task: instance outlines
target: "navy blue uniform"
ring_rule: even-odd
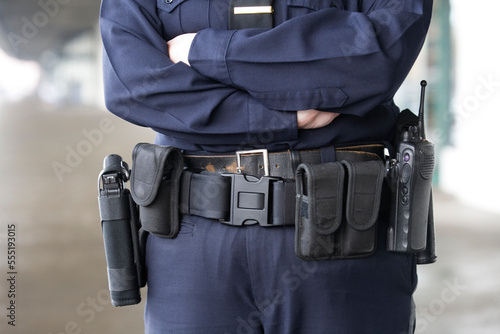
[[[242,149],[264,147],[271,151],[314,148],[353,142],[378,142],[390,139],[394,123],[399,111],[391,99],[407,75],[423,44],[431,16],[432,0],[274,0],[273,29],[228,30],[229,0],[102,0],[101,29],[104,46],[104,69],[106,104],[110,111],[135,124],[152,128],[158,133],[156,142],[163,145],[173,145],[193,154],[231,152]],[[411,327],[411,295],[416,282],[415,265],[412,256],[384,252],[382,238],[380,249],[375,255],[365,259],[307,263],[297,259],[293,252],[293,228],[264,229],[257,226],[238,228],[224,226],[199,217],[184,217],[180,236],[172,241],[150,236],[147,252],[149,277],[146,313],[146,332],[154,333],[403,333]],[[296,110],[315,109],[342,114],[326,127],[310,130],[297,130]],[[190,66],[180,62],[175,64],[169,59],[166,41],[188,32],[197,33],[189,53]]]

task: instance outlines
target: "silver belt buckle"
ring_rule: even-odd
[[[264,166],[263,165],[264,171],[264,176],[269,176],[269,159],[268,150],[266,149],[255,149],[257,150],[237,151],[236,152],[237,168],[237,172],[238,174],[242,174],[241,161],[241,155],[258,154],[262,154],[263,158]]]

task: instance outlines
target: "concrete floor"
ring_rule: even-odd
[[[26,102],[18,105],[0,107],[0,246],[0,333],[54,334],[69,333],[97,334],[106,333],[143,333],[143,317],[144,302],[137,306],[118,308],[111,306],[107,289],[106,269],[97,204],[97,176],[101,168],[103,157],[111,153],[120,154],[129,163],[133,146],[140,141],[152,142],[152,132],[126,123],[106,112],[78,107],[57,109]],[[476,210],[456,201],[452,197],[437,190],[435,194],[435,211],[438,240],[438,263],[419,267],[419,287],[416,296],[418,322],[417,333],[436,334],[487,334],[500,333],[500,216]],[[16,327],[8,326],[8,275],[6,246],[8,227],[11,223],[16,225]]]

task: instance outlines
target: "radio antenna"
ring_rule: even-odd
[[[421,139],[425,139],[425,135],[424,114],[425,94],[425,87],[427,86],[427,82],[423,79],[420,84],[421,85],[421,89],[420,104],[418,118],[418,124],[419,132]]]

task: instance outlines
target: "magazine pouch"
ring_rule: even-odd
[[[353,257],[364,256],[372,254],[376,250],[377,230],[376,223],[378,219],[381,198],[385,172],[383,163],[379,160],[371,160],[369,161],[356,162],[342,161],[347,170],[347,184],[345,222],[342,233],[342,257]]]
[[[298,166],[296,174],[296,223],[295,250],[298,257],[305,260],[326,260],[335,257],[339,252],[336,240],[336,234],[342,222],[343,193],[345,172],[343,166],[337,162],[313,165],[303,164]]]
[[[384,176],[384,167],[382,162],[377,160],[353,162],[344,161],[313,165],[302,164],[298,166],[296,177],[296,223],[295,250],[298,257],[305,260],[330,260],[362,257],[370,255],[375,251],[377,235],[376,226],[380,205],[380,201]]]

